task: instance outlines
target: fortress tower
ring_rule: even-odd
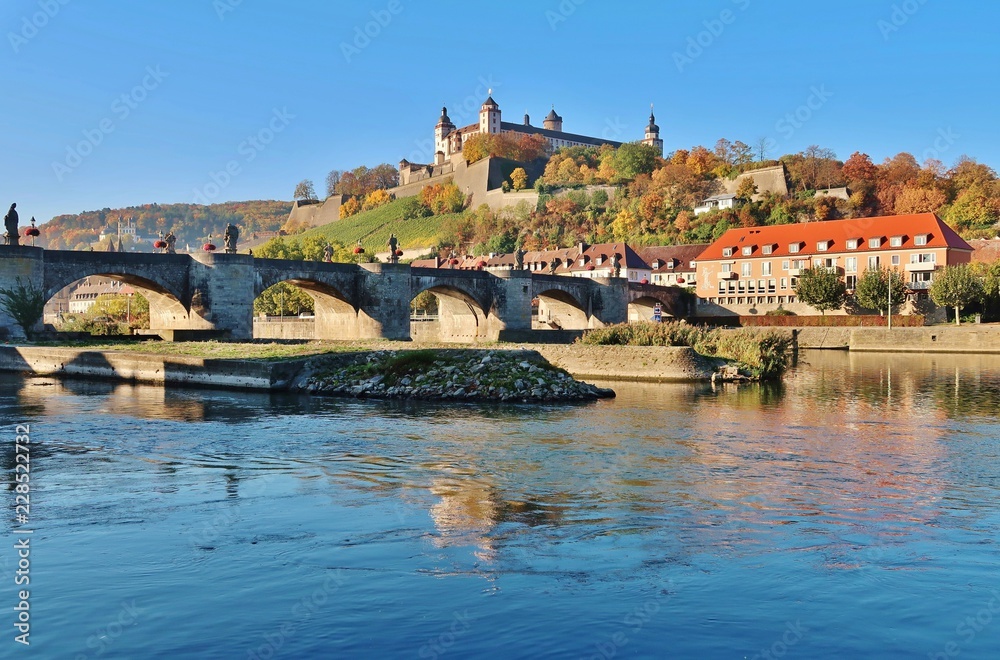
[[[446,107],[443,107],[441,116],[435,128],[435,164],[442,164],[451,153],[449,136],[455,131],[456,127],[448,116]]]
[[[483,104],[480,110],[480,133],[488,133],[497,134],[501,133],[501,112],[498,104],[492,98],[490,89],[490,96]]]

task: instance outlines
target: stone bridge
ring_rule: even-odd
[[[658,299],[669,310],[679,310],[682,304],[678,289],[631,284],[622,279],[586,279],[544,275],[523,271],[491,272],[425,268],[385,264],[348,264],[262,259],[248,255],[208,253],[169,255],[165,254],[58,251],[22,246],[0,246],[0,287],[11,287],[18,278],[44,292],[47,301],[65,286],[89,276],[101,276],[128,283],[150,301],[150,329],[169,339],[189,334],[217,333],[236,339],[253,338],[253,302],[264,290],[282,281],[304,289],[315,301],[315,339],[352,339],[381,338],[411,340],[410,302],[419,294],[428,290],[438,298],[439,317],[432,331],[420,330],[421,337],[447,341],[497,340],[506,331],[522,331],[534,328],[584,329],[627,321],[632,306]],[[0,309],[0,330],[19,337],[20,330],[6,313]]]

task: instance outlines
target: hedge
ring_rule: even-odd
[[[740,326],[755,327],[882,327],[887,327],[887,317],[875,315],[831,315],[829,316],[739,316],[739,322]],[[921,315],[893,315],[892,320],[893,327],[920,327],[924,325],[925,317]]]

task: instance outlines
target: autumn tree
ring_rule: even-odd
[[[758,193],[758,188],[752,176],[748,175],[741,179],[735,193],[738,198],[749,201]]]
[[[333,196],[336,192],[337,187],[343,174],[340,170],[335,170],[330,171],[327,175],[326,180],[327,197]]]
[[[797,281],[796,294],[800,301],[820,311],[823,316],[826,311],[841,309],[844,305],[847,298],[846,286],[836,271],[825,268],[810,268],[802,271]]]
[[[392,196],[385,189],[378,189],[365,196],[362,205],[362,210],[372,210],[388,204],[392,201]]]
[[[948,266],[936,274],[929,290],[930,297],[938,306],[954,308],[956,324],[960,324],[961,309],[973,303],[982,301],[985,296],[985,292],[982,281],[967,264]]]
[[[293,195],[294,199],[301,200],[313,200],[317,199],[314,185],[311,180],[304,179],[296,185]]]
[[[900,191],[895,200],[895,213],[902,214],[937,213],[946,202],[946,194],[941,190],[934,188],[925,188],[912,185],[907,185]]]
[[[514,169],[510,177],[513,190],[517,191],[525,189],[527,186],[528,180],[528,176],[524,168],[520,167]]]

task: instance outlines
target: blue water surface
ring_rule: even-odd
[[[611,383],[619,398],[583,405],[443,405],[282,396],[0,376],[0,410],[7,438],[1,454],[9,472],[0,566],[4,611],[0,655],[15,656],[15,618],[14,424],[31,424],[31,651],[39,657],[91,658],[461,657],[896,658],[1000,658],[1000,358],[854,355],[815,352],[807,355],[781,386],[654,385]]]

